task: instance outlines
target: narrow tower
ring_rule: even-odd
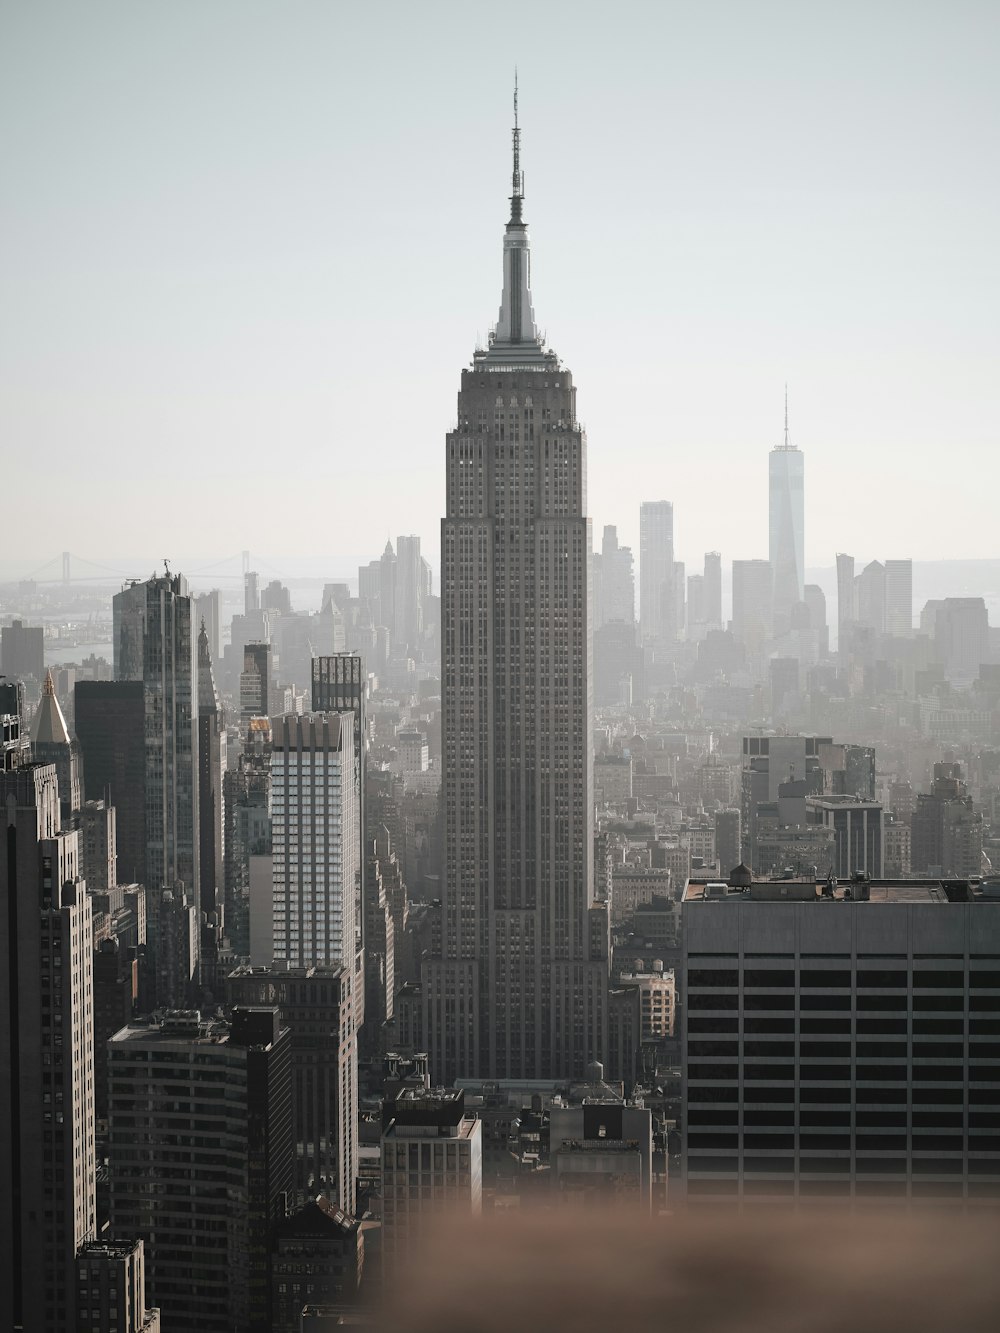
[[[769,458],[769,556],[773,579],[773,609],[775,629],[779,633],[788,627],[792,607],[804,599],[804,460],[802,452],[790,442],[788,420],[788,398],[786,384],[784,442],[772,449]]]
[[[515,90],[512,193],[503,246],[503,293],[496,329],[462,374],[456,427],[446,438],[446,515],[442,522],[442,682],[444,865],[440,954],[424,967],[425,1033],[435,1083],[461,1076],[545,1078],[583,1074],[589,1061],[602,1058],[606,1025],[608,918],[595,904],[592,885],[593,781],[591,746],[590,522],[586,516],[586,449],[571,375],[540,336],[533,313]]]

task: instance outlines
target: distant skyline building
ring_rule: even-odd
[[[75,729],[82,751],[84,796],[87,801],[109,799],[115,808],[118,846],[118,880],[124,883],[144,883],[146,878],[145,733],[144,688],[139,681],[77,681],[74,690]]]
[[[784,442],[771,450],[769,457],[769,556],[773,577],[773,615],[776,623],[787,629],[792,607],[803,600],[804,580],[804,456],[798,448],[790,443],[788,420],[788,402],[786,385]]]
[[[10,679],[29,677],[41,683],[44,672],[44,628],[40,626],[28,626],[20,619],[13,619],[11,625],[0,628],[0,671]]]
[[[587,516],[585,436],[577,417],[573,378],[538,332],[531,301],[519,131],[515,116],[512,205],[503,243],[503,293],[496,329],[461,377],[456,427],[446,441],[446,512],[441,529],[443,815],[445,844],[440,953],[426,959],[423,970],[426,1037],[434,1082],[448,1083],[458,1076],[549,1078],[583,1072],[588,1062],[603,1055],[606,1033],[608,928],[605,910],[593,901],[592,633],[589,576],[591,532]]]
[[[640,621],[643,638],[655,644],[673,640],[676,635],[674,590],[674,541],[673,504],[669,501],[645,501],[640,506]]]
[[[772,567],[769,561],[755,560],[733,560],[732,565],[732,630],[734,635],[750,648],[759,649],[771,633],[773,618],[773,588]]]
[[[224,894],[224,841],[223,780],[226,767],[227,747],[225,720],[216,688],[207,628],[203,623],[198,636],[198,721],[200,909],[210,918],[214,915],[221,925]]]
[[[857,608],[855,578],[855,561],[853,556],[845,553],[837,553],[836,558],[838,601],[838,652],[842,654],[847,650],[852,632],[857,620]]]
[[[594,632],[610,622],[619,621],[631,624],[635,623],[635,587],[632,550],[619,545],[617,527],[608,524],[604,529],[601,552],[594,555]]]

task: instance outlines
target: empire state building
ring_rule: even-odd
[[[586,517],[586,443],[577,416],[572,376],[540,336],[533,313],[515,96],[513,187],[503,246],[503,292],[496,329],[461,377],[456,428],[446,436],[446,511],[441,530],[442,682],[444,865],[440,946],[423,967],[424,1025],[434,1081],[449,1082],[460,1076],[529,1079],[584,1075],[588,1062],[603,1058],[607,1032],[608,922],[606,907],[593,903],[593,789],[591,726],[590,520]]]

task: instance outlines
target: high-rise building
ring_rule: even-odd
[[[239,693],[241,716],[245,723],[255,716],[269,716],[269,700],[272,674],[271,663],[271,648],[268,642],[251,642],[243,646],[243,667],[239,681]]]
[[[40,626],[26,626],[21,619],[13,619],[11,625],[0,628],[0,666],[7,677],[14,678],[29,677],[41,683],[44,673],[44,628]]]
[[[145,1303],[145,1262],[143,1241],[139,1240],[121,1242],[91,1241],[82,1248],[77,1257],[77,1270],[80,1313],[77,1329],[81,1333],[160,1333],[160,1310],[147,1310]]]
[[[349,968],[357,965],[355,899],[360,851],[358,796],[355,785],[353,715],[331,713],[313,713],[275,718],[272,731],[271,780],[274,957],[292,967],[339,964]]]
[[[269,1244],[292,1180],[290,1037],[275,1008],[236,1008],[230,1023],[202,1018],[198,1010],[169,1012],[161,1022],[134,1023],[120,1030],[108,1045],[110,1092],[109,1157],[112,1236],[142,1239],[146,1247],[148,1289],[168,1328],[202,1330],[206,1333],[245,1333],[270,1330]]]
[[[887,632],[894,635],[909,635],[913,630],[912,559],[897,559],[885,561],[886,592],[885,597]]]
[[[657,645],[676,638],[674,579],[673,506],[670,501],[646,501],[640,505],[640,621],[643,639]]]
[[[632,551],[629,547],[619,546],[617,527],[609,525],[604,528],[601,553],[594,556],[594,627],[595,631],[607,623],[616,621],[635,624],[635,588]]]
[[[738,808],[720,809],[715,814],[716,851],[721,874],[727,875],[740,863],[742,855],[741,844],[741,813]]]
[[[117,813],[114,807],[101,800],[82,802],[74,817],[74,827],[80,831],[80,857],[81,877],[85,880],[89,893],[106,893],[117,885]]]
[[[847,879],[858,873],[865,874],[872,878],[882,878],[884,873],[884,815],[882,806],[877,802],[850,795],[809,796],[806,801],[809,822],[834,830],[835,835],[833,873],[839,877]]]
[[[848,554],[838,553],[836,557],[838,600],[838,652],[844,653],[848,647],[852,631],[857,619],[857,606],[855,580],[855,564],[854,557]]]
[[[704,591],[706,622],[711,628],[722,629],[722,587],[721,556],[719,552],[705,552],[704,561]]]
[[[218,589],[214,589],[194,598],[194,615],[197,623],[205,626],[212,663],[216,664],[220,662],[222,655],[221,630],[220,593]]]
[[[760,648],[771,632],[773,617],[773,590],[772,567],[769,561],[755,560],[733,560],[732,565],[732,631],[739,640],[751,648]]]
[[[216,690],[207,630],[203,622],[198,637],[198,765],[200,910],[210,918],[220,916],[224,897],[224,839],[223,786],[227,747],[225,721]]]
[[[302,1333],[306,1325],[305,1307],[321,1307],[328,1315],[331,1329],[341,1327],[340,1313],[355,1303],[364,1265],[364,1234],[361,1223],[321,1194],[279,1222],[271,1256],[272,1308],[272,1333]]]
[[[381,1151],[383,1194],[382,1256],[387,1273],[422,1239],[429,1224],[446,1206],[451,1214],[477,1216],[482,1210],[482,1121],[465,1114],[464,1091],[448,1088],[404,1087],[395,1099],[384,1106]]]
[[[143,681],[144,659],[145,623],[147,608],[146,584],[133,579],[113,598],[113,658],[115,681]]]
[[[366,866],[366,827],[365,816],[366,762],[368,747],[367,697],[368,682],[362,657],[355,654],[340,654],[312,659],[312,708],[314,712],[352,713],[354,738],[353,759],[353,773],[357,804],[358,868],[355,890],[355,922],[360,937],[364,935],[364,885]]]
[[[159,928],[162,919],[180,942],[185,938],[184,912],[187,907],[200,908],[200,820],[198,742],[199,694],[197,638],[192,619],[192,602],[185,577],[164,572],[115,596],[116,621],[122,628],[121,662],[133,660],[140,636],[144,709],[145,770],[145,872],[142,881],[151,895],[148,917],[149,941],[159,977],[163,976],[162,960],[157,957]],[[169,984],[170,995],[179,996],[188,962],[183,947],[174,955],[184,971]],[[168,889],[173,897],[169,911],[157,910],[156,893]],[[197,981],[199,944],[196,939],[193,979]]]
[[[585,436],[576,414],[573,378],[537,331],[531,302],[528,241],[519,158],[519,131],[515,125],[513,187],[503,252],[503,292],[497,327],[461,377],[456,428],[446,438],[446,515],[442,522],[442,714],[444,841],[441,953],[424,964],[425,1025],[434,1081],[447,1082],[462,1074],[502,1077],[553,1077],[580,1071],[603,1052],[606,1031],[607,927],[596,926],[592,876],[593,804],[590,595],[587,582],[592,538],[586,511]]]
[[[879,561],[875,560],[868,563],[856,579],[857,622],[862,629],[866,629],[875,634],[885,633],[886,623],[886,567]]]
[[[397,539],[393,636],[396,648],[413,653],[418,646],[423,630],[424,594],[425,590],[424,563],[421,556],[420,537],[416,535],[400,535]]]
[[[686,989],[682,1114],[684,1179],[676,1183],[690,1206],[792,1207],[809,1202],[886,1200],[995,1210],[1000,1194],[1000,1055],[996,1043],[1000,914],[1000,888],[934,881],[818,881],[757,881],[735,887],[690,881],[682,906]]]
[[[792,607],[803,600],[804,580],[804,456],[798,448],[790,443],[788,421],[788,404],[786,387],[784,442],[772,449],[769,456],[769,558],[773,575],[773,615],[779,627],[787,627]]]
[[[293,1188],[300,1203],[323,1191],[347,1213],[354,1215],[358,1166],[358,1019],[356,1008],[361,983],[348,968],[320,966],[294,969],[242,966],[230,974],[227,980],[228,1001],[233,1006],[276,1006],[290,1035]]]
[[[58,783],[54,765],[28,765],[0,775],[0,1050],[3,1107],[0,1113],[0,1250],[4,1275],[0,1283],[0,1329],[74,1329],[77,1311],[75,1256],[80,1246],[94,1235],[96,1216],[95,1118],[93,1072],[92,909],[79,874],[78,832],[60,830]]]
[[[142,681],[113,681],[80,681],[74,686],[75,726],[82,753],[84,794],[86,801],[109,800],[115,809],[118,846],[118,881],[125,883],[146,882],[146,839],[144,695]]]
[[[31,737],[33,758],[37,763],[54,763],[58,775],[61,819],[66,824],[81,804],[80,749],[78,741],[70,737],[62,710],[56,695],[51,671],[46,671],[41,700],[32,724]]]
[[[265,716],[249,721],[244,746],[235,769],[227,769],[223,779],[225,816],[224,856],[224,914],[226,934],[236,958],[248,958],[251,953],[251,904],[254,908],[255,926],[265,925],[268,944],[261,962],[266,966],[273,957],[270,941],[272,933],[272,840],[270,807],[270,759],[271,737],[270,722]],[[258,887],[263,901],[257,902]]]
[[[941,874],[957,877],[979,876],[983,868],[983,820],[981,812],[977,811],[962,775],[961,764],[937,763],[934,767],[931,793],[919,793],[910,822],[911,834],[911,868],[913,873]]]

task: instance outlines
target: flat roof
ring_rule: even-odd
[[[881,879],[861,882],[846,880],[836,882],[831,894],[827,889],[827,880],[797,879],[756,879],[746,888],[731,888],[721,879],[688,879],[681,902],[799,902],[846,901],[901,904],[914,903],[947,904],[954,901],[1000,902],[1000,893],[975,881]]]

